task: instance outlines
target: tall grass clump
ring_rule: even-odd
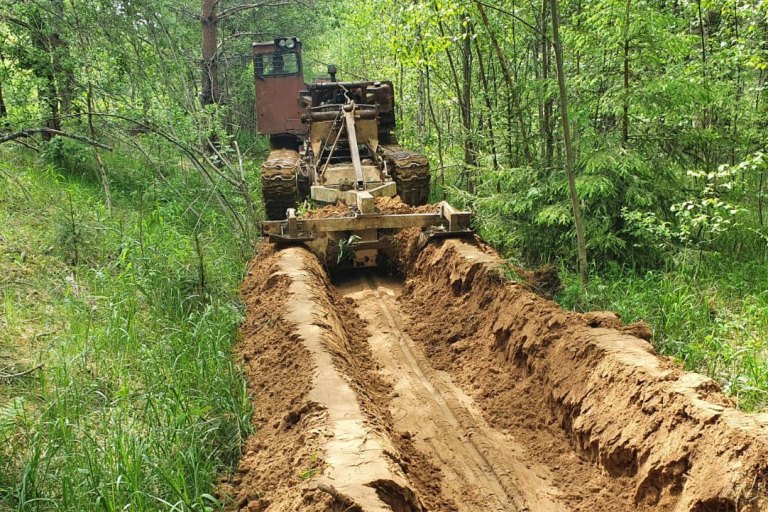
[[[582,288],[575,274],[566,272],[566,288],[559,298],[564,307],[582,310],[612,310],[618,312],[625,322],[644,320],[652,327],[654,344],[661,353],[679,359],[686,369],[703,373],[717,380],[745,411],[756,411],[768,408],[768,342],[764,339],[768,328],[768,267],[758,262],[733,262],[730,266],[718,261],[707,261],[695,267],[686,267],[673,271],[650,271],[640,274],[615,268],[593,278],[587,288]]]
[[[113,180],[114,210],[106,212],[97,181],[11,151],[5,155],[13,163],[18,183],[0,179],[0,218],[9,222],[2,227],[0,269],[23,273],[24,279],[9,280],[0,291],[11,299],[2,302],[6,329],[0,335],[0,350],[17,343],[13,359],[41,369],[0,387],[0,510],[209,510],[222,508],[225,498],[216,495],[217,478],[235,464],[250,427],[251,405],[241,373],[233,363],[231,349],[243,311],[236,293],[247,253],[227,218],[208,208],[197,208],[197,216],[189,213],[202,186],[194,175],[165,168],[166,181],[159,181],[129,158],[111,157],[110,169],[126,169]]]

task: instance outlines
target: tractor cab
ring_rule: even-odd
[[[300,137],[306,135],[307,127],[301,120],[304,109],[299,100],[301,91],[305,89],[301,52],[301,41],[294,37],[281,37],[269,42],[261,42],[253,43],[252,50],[256,96],[256,117],[259,133],[273,137],[290,134]]]

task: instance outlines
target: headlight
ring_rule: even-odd
[[[294,48],[296,44],[296,40],[292,38],[291,39],[285,40],[285,45],[288,49],[292,49]]]
[[[280,39],[278,43],[278,46],[282,48],[285,48],[287,43],[285,39]]]

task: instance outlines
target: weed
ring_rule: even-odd
[[[231,359],[230,348],[243,313],[235,291],[241,279],[244,255],[226,220],[206,209],[196,220],[185,214],[194,197],[170,194],[164,183],[146,187],[124,176],[114,176],[115,210],[108,216],[99,203],[99,185],[70,174],[49,179],[51,170],[22,155],[11,154],[23,190],[0,175],[0,219],[4,237],[14,243],[0,246],[1,293],[0,368],[6,366],[4,357],[24,368],[44,363],[42,371],[0,387],[0,509],[82,511],[97,510],[210,510],[224,506],[214,497],[217,478],[237,461],[243,441],[250,431],[251,404],[242,375]],[[169,170],[166,177],[183,183],[189,176]],[[129,162],[109,167],[134,172]],[[177,182],[174,188],[194,193]]]

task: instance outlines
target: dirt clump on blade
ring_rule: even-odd
[[[768,424],[760,418],[736,411],[713,380],[697,374],[684,372],[675,364],[657,354],[649,343],[633,335],[650,338],[650,330],[643,324],[623,327],[616,314],[568,312],[504,277],[503,260],[484,247],[456,239],[430,244],[419,253],[402,233],[398,244],[407,278],[400,304],[413,320],[406,331],[423,347],[434,367],[445,371],[479,405],[488,422],[523,444],[530,458],[551,467],[555,485],[569,510],[619,512],[628,510],[690,512],[729,511],[755,512],[768,510]]]
[[[420,206],[411,206],[401,201],[399,196],[393,197],[375,197],[375,203],[378,211],[383,214],[404,214],[427,213],[437,213],[438,209],[438,206],[434,204],[428,204]]]
[[[336,217],[347,217],[352,216],[352,212],[348,206],[343,203],[336,203],[338,204],[328,205],[320,208],[310,209],[303,213],[300,217],[302,219],[322,219]]]
[[[420,206],[410,206],[402,202],[398,196],[392,198],[388,197],[376,197],[374,200],[378,212],[382,214],[403,214],[426,213],[437,213],[438,208],[437,205],[431,204]],[[353,210],[347,205],[340,201],[339,203],[320,207],[307,210],[300,215],[300,219],[323,219],[335,217],[349,217],[354,215]]]

